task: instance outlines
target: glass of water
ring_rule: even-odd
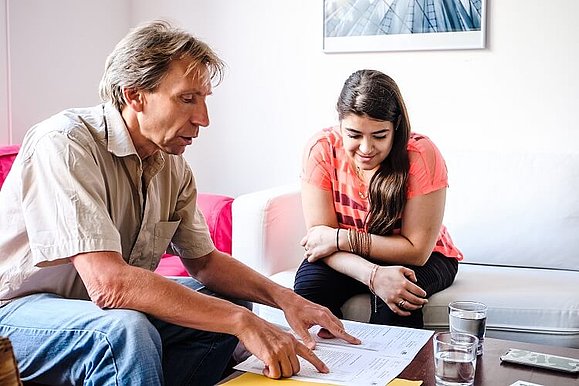
[[[452,332],[439,332],[434,334],[433,341],[433,346],[435,367],[436,386],[469,386],[474,384],[476,368],[478,338],[471,334]]]
[[[449,328],[451,332],[458,332],[467,333],[476,336],[478,339],[477,355],[482,355],[483,351],[483,344],[485,336],[487,313],[487,306],[481,302],[469,301],[454,301],[449,304]]]

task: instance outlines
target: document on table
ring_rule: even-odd
[[[312,382],[296,380],[292,378],[288,379],[287,378],[282,380],[268,378],[263,375],[260,375],[247,372],[227,381],[219,385],[236,386],[279,386],[283,385],[288,386],[313,386]],[[413,381],[396,378],[389,383],[388,386],[418,386],[422,385],[423,381]],[[324,384],[316,383],[319,385],[332,385],[330,384]]]
[[[316,339],[316,345],[315,354],[331,369],[328,374],[319,373],[312,364],[299,357],[301,370],[293,379],[311,382],[328,383],[339,385],[385,385],[399,375],[412,360],[432,335],[432,331],[380,325],[375,325],[343,320],[344,326],[348,332],[362,340],[362,345],[351,345],[339,339],[324,339],[317,336],[318,326],[311,328],[310,332]],[[245,361],[236,366],[236,370],[262,374],[264,363],[253,355]],[[264,312],[260,308],[260,315],[269,321],[276,324],[282,328],[289,329],[282,312],[277,313],[275,309],[269,309]]]

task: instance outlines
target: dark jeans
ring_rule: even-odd
[[[358,294],[370,293],[368,286],[331,268],[322,261],[311,263],[304,259],[297,272],[294,284],[294,291],[308,300],[328,307],[334,315],[342,319],[341,306],[351,297]],[[434,251],[424,266],[406,266],[415,272],[417,279],[417,285],[426,291],[428,297],[450,286],[453,282],[458,270],[458,263],[456,259],[446,257]],[[411,312],[410,316],[400,316],[391,311],[384,301],[378,297],[376,301],[377,309],[373,309],[371,314],[370,323],[375,324],[383,324],[419,328],[423,328],[423,319],[422,308]],[[374,295],[372,295],[372,308],[374,308]]]
[[[181,327],[150,317],[151,322],[163,337],[163,367],[165,386],[178,385],[214,385],[228,372],[227,366],[231,364],[231,356],[238,342],[236,337],[228,334],[212,332]],[[204,294],[225,299],[236,304],[252,310],[253,304],[247,301],[225,297],[205,287],[196,280],[190,277],[174,277],[173,280],[192,289]]]

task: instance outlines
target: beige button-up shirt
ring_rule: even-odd
[[[114,251],[120,253],[129,264],[151,270],[156,268],[165,250],[185,258],[197,258],[211,252],[214,248],[205,220],[196,204],[197,192],[194,178],[190,168],[182,156],[169,155],[160,152],[142,161],[138,155],[120,113],[109,103],[91,108],[66,110],[36,125],[27,132],[20,151],[0,192],[0,306],[17,297],[40,292],[51,292],[68,298],[89,299],[86,290],[69,257],[81,253],[99,251]]]

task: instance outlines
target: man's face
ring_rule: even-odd
[[[187,74],[188,68],[191,62],[187,59],[181,59],[173,62],[157,89],[153,92],[141,92],[142,100],[142,110],[137,113],[138,132],[133,134],[133,138],[141,156],[146,156],[160,150],[170,154],[180,155],[199,133],[199,126],[205,127],[209,125],[209,119],[206,102],[206,97],[211,94],[211,85],[206,68],[196,69]]]

